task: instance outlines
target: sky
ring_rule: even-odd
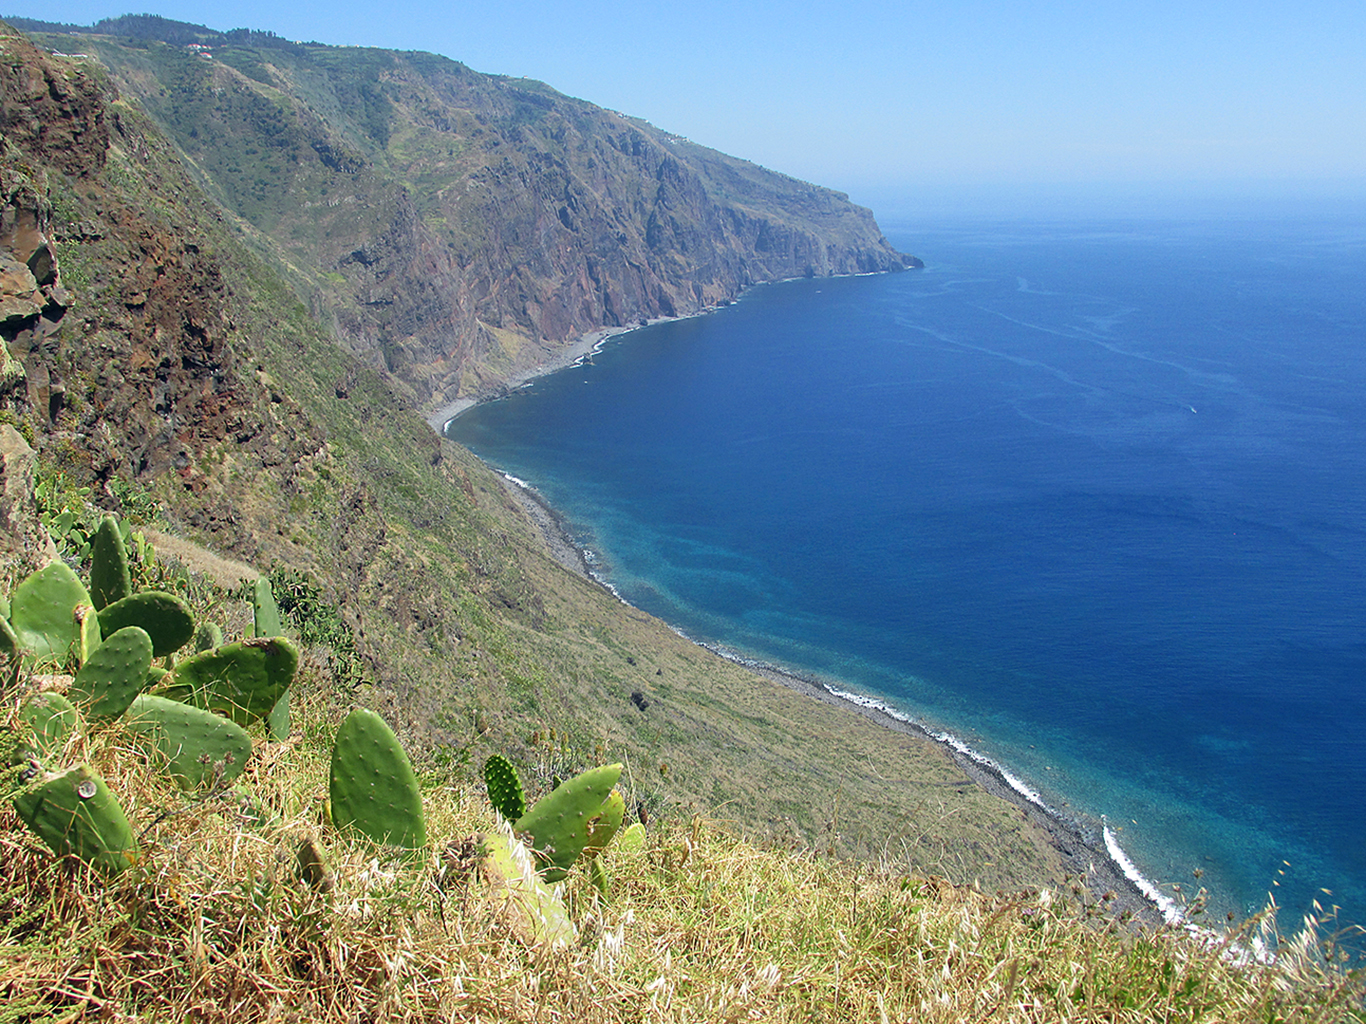
[[[2,13],[82,24],[123,13],[152,13],[222,29],[248,26],[303,41],[435,51],[483,72],[539,79],[568,94],[648,120],[661,128],[796,177],[841,189],[860,202],[912,207],[1096,201],[1140,205],[1159,198],[1214,202],[1243,197],[1319,197],[1366,203],[1366,4],[1358,0],[1237,0],[997,0],[810,0],[697,0],[665,4],[656,0],[507,0],[446,6],[402,2],[221,0],[211,5],[174,0],[0,0]]]

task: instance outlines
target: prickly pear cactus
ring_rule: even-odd
[[[593,859],[606,848],[621,827],[625,814],[626,806],[624,797],[619,790],[613,789],[610,795],[603,803],[598,813],[597,820],[591,824],[587,842],[583,850],[583,857]]]
[[[144,629],[130,625],[110,635],[90,656],[75,676],[69,692],[73,701],[82,707],[87,718],[95,722],[112,720],[122,715],[147,683],[152,657],[152,641]]]
[[[234,786],[224,791],[222,797],[226,808],[238,822],[253,829],[266,830],[278,827],[282,820],[252,792],[241,786]]]
[[[176,701],[144,693],[134,700],[125,717],[124,726],[136,742],[150,753],[154,762],[159,765],[185,789],[192,789],[205,784],[228,783],[240,776],[252,752],[252,740],[242,727],[216,714]]]
[[[10,655],[18,653],[20,647],[20,643],[9,621],[9,613],[8,602],[5,602],[5,607],[0,617],[0,654]]]
[[[514,826],[518,834],[529,834],[545,879],[550,882],[560,881],[588,843],[590,830],[618,780],[623,766],[616,764],[588,770],[562,783],[548,795],[540,799]]]
[[[494,754],[487,759],[484,768],[484,776],[490,801],[495,809],[507,820],[514,822],[521,818],[526,812],[525,795],[515,768],[509,761],[500,755]]]
[[[52,690],[34,694],[21,708],[19,714],[20,721],[30,731],[25,741],[37,756],[45,757],[62,748],[80,720],[77,710],[65,696]]]
[[[513,932],[523,944],[559,946],[572,944],[576,938],[575,928],[563,903],[537,873],[526,848],[511,835],[507,822],[502,822],[497,830],[478,836],[483,855],[480,864],[480,872],[492,896],[505,899],[504,913]]]
[[[352,828],[374,841],[411,849],[426,847],[426,827],[420,792],[409,759],[392,731],[379,715],[365,708],[351,711],[339,730],[333,747],[330,777],[330,807],[333,824],[340,829]]]
[[[252,600],[254,615],[254,636],[263,638],[283,635],[281,616],[268,579],[263,576],[255,579]]]
[[[85,664],[102,642],[102,633],[97,614],[93,606],[81,604],[72,611],[77,626],[78,634],[77,644],[74,649],[74,660],[79,665]]]
[[[130,865],[137,856],[138,846],[122,807],[99,776],[86,765],[81,765],[41,782],[14,800],[14,805],[20,817],[58,856],[75,855],[110,875],[116,874]]]
[[[298,663],[298,652],[290,641],[282,637],[255,639],[224,645],[190,657],[176,666],[169,684],[170,692],[178,694],[188,692],[190,702],[202,708],[225,715],[242,726],[268,717],[293,679]]]
[[[80,659],[82,646],[99,645],[98,622],[92,614],[78,617],[77,610],[83,607],[93,607],[87,590],[73,571],[58,560],[30,575],[16,587],[11,597],[10,623],[27,666],[54,665],[63,666],[74,656]]]
[[[610,877],[602,858],[595,858],[590,862],[589,875],[591,884],[598,890],[604,900],[610,898]]]
[[[99,612],[100,628],[106,635],[128,626],[138,626],[148,632],[153,644],[153,657],[160,658],[177,651],[189,641],[194,633],[194,620],[189,606],[177,596],[163,591],[142,591],[109,604]]]
[[[286,689],[274,706],[267,717],[267,725],[272,740],[283,741],[289,738],[291,727],[291,710],[290,691]]]
[[[206,651],[223,644],[224,638],[222,630],[216,623],[202,623],[195,631],[193,639],[193,646],[196,653]]]
[[[95,532],[91,545],[90,593],[94,607],[99,610],[133,594],[131,577],[126,549],[117,520],[110,516],[105,518]]]
[[[639,822],[635,822],[620,833],[614,849],[624,853],[633,853],[642,850],[645,845],[646,834],[644,826]]]

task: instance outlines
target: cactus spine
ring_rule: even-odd
[[[411,849],[426,847],[426,827],[420,792],[409,760],[391,729],[378,714],[363,708],[352,711],[339,729],[332,752],[329,793],[332,822],[340,829],[352,828],[374,841]]]

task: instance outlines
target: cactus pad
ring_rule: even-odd
[[[143,591],[109,604],[99,612],[100,627],[106,635],[128,626],[137,626],[147,631],[153,642],[153,657],[160,658],[177,651],[189,641],[194,633],[194,621],[188,605],[177,596],[161,591]]]
[[[172,700],[145,694],[134,700],[126,715],[125,727],[138,743],[150,752],[154,760],[185,789],[192,789],[205,783],[233,781],[241,774],[252,752],[252,741],[242,727],[218,715]]]
[[[228,644],[191,656],[176,666],[169,684],[173,692],[181,693],[180,687],[188,687],[191,704],[222,714],[242,725],[268,717],[292,680],[298,663],[298,652],[291,642],[281,636]]]
[[[46,691],[36,694],[24,704],[19,713],[20,720],[31,732],[30,745],[39,756],[45,756],[63,747],[76,726],[79,716],[75,708],[65,696],[53,691]]]
[[[70,691],[73,700],[83,706],[86,716],[92,720],[111,720],[123,714],[148,681],[153,648],[151,639],[145,631],[135,626],[128,626],[110,635],[90,656],[75,676]]]
[[[599,892],[604,900],[610,898],[610,878],[602,858],[595,858],[590,862],[589,875],[591,883]]]
[[[110,875],[117,874],[132,863],[138,852],[136,840],[121,806],[100,777],[86,765],[79,765],[36,786],[16,799],[14,805],[21,818],[58,856],[75,855]]]
[[[626,805],[624,798],[619,789],[613,789],[606,801],[600,807],[596,821],[591,824],[588,839],[583,851],[583,857],[594,859],[602,850],[606,848],[621,827],[625,816]]]
[[[329,795],[332,821],[340,829],[352,828],[374,841],[416,850],[426,846],[426,828],[420,792],[409,760],[391,729],[378,714],[364,708],[352,711],[339,729],[332,752]]]
[[[518,834],[529,834],[545,879],[551,883],[563,879],[588,842],[590,829],[608,799],[622,771],[621,763],[588,770],[562,783],[548,795],[540,799],[514,826]]]
[[[0,653],[7,654],[13,654],[19,652],[20,646],[18,638],[9,622],[8,601],[0,618]]]
[[[498,830],[478,836],[483,856],[480,862],[480,871],[493,897],[506,899],[504,912],[514,934],[523,944],[561,946],[573,943],[576,937],[574,926],[563,903],[535,871],[525,847],[511,836],[506,823],[502,823]]]
[[[11,598],[10,622],[28,665],[49,664],[65,665],[82,639],[82,620],[77,618],[76,611],[80,606],[91,606],[90,596],[76,574],[59,560],[30,575],[15,588]],[[87,636],[93,628],[93,643],[98,644],[98,623],[88,624],[94,616],[85,616]]]
[[[263,638],[283,635],[283,631],[280,612],[272,592],[269,581],[266,577],[258,577],[254,583],[252,601],[254,612],[254,636]]]
[[[494,808],[507,820],[514,822],[521,818],[526,812],[525,796],[515,768],[509,761],[500,755],[494,754],[485,761],[484,776],[490,801]]]
[[[92,605],[80,604],[73,611],[73,617],[76,623],[78,638],[74,653],[77,664],[82,665],[86,663],[94,652],[102,643],[102,630],[95,610]]]
[[[249,827],[263,830],[278,827],[281,823],[280,818],[253,793],[242,786],[234,786],[224,791],[222,795],[226,810],[239,822]]]
[[[221,627],[214,623],[203,623],[195,631],[193,638],[193,644],[196,654],[223,645],[224,637]]]
[[[267,723],[271,739],[278,741],[283,741],[289,738],[291,727],[291,711],[290,692],[287,688],[271,710],[267,718]]]
[[[645,845],[646,832],[644,827],[639,821],[631,825],[621,832],[616,844],[616,849],[624,853],[634,853],[643,849]]]
[[[91,545],[90,593],[95,609],[101,609],[131,595],[133,591],[127,553],[117,520],[111,516],[107,516],[96,530]]]

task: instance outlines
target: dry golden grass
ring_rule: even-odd
[[[703,819],[660,826],[640,853],[608,852],[614,891],[605,904],[577,873],[564,889],[581,938],[569,949],[528,948],[514,939],[497,897],[486,893],[474,874],[440,870],[445,843],[493,827],[493,815],[473,781],[427,778],[431,854],[406,859],[342,841],[321,826],[328,741],[342,709],[316,696],[299,709],[303,735],[286,744],[259,743],[246,783],[280,818],[271,828],[253,828],[223,795],[188,799],[145,768],[114,730],[72,741],[66,760],[90,760],[116,789],[143,840],[139,864],[109,882],[77,863],[56,861],[7,808],[0,812],[0,1024],[43,1021],[535,1021],[1331,1021],[1362,1020],[1363,977],[1336,962],[1336,948],[1310,933],[1283,943],[1274,963],[1248,959],[1248,931],[1212,943],[1175,930],[1133,934],[1096,910],[1049,891],[1006,898],[816,856],[760,848]],[[315,838],[330,861],[332,887],[325,893],[298,880],[296,850],[303,837]]]

